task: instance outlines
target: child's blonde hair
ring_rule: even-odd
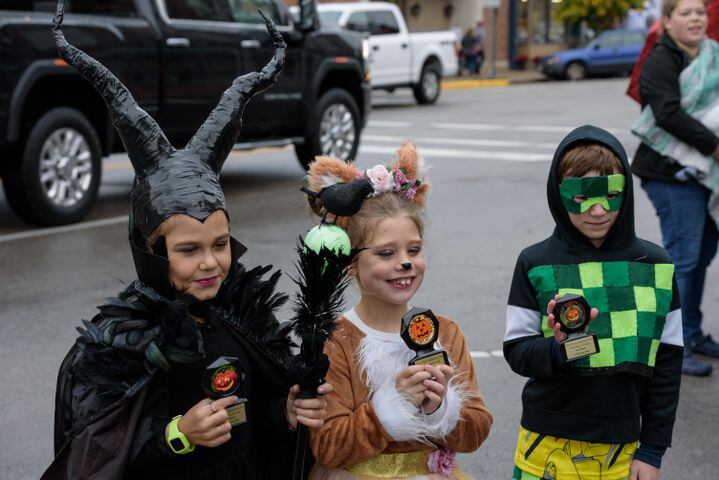
[[[421,209],[410,201],[395,194],[387,192],[365,200],[362,208],[359,213],[347,219],[345,228],[350,239],[353,248],[361,248],[366,247],[368,242],[371,241],[378,224],[383,220],[403,216],[409,218],[415,225],[422,238],[424,233],[424,222]]]

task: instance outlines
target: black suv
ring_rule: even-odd
[[[245,112],[242,132],[235,147],[242,149],[293,144],[299,161],[305,168],[315,155],[327,153],[348,161],[355,157],[369,107],[369,76],[365,66],[368,50],[366,40],[354,32],[319,29],[315,5],[304,1],[300,21],[294,22],[281,0],[73,0],[68,2],[63,29],[69,41],[101,61],[129,88],[141,106],[157,120],[174,145],[182,146],[188,141],[237,75],[261,68],[272,57],[272,44],[257,9],[271,16],[288,44],[286,65],[277,85],[253,98]],[[40,225],[55,225],[79,221],[89,210],[98,192],[104,155],[122,151],[122,145],[114,131],[103,102],[92,86],[57,57],[50,30],[56,0],[0,0],[0,162],[3,184],[9,204],[21,219]]]

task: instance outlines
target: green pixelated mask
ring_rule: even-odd
[[[608,211],[616,211],[620,209],[623,201],[626,178],[623,174],[614,174],[607,176],[588,177],[578,178],[572,177],[564,179],[559,188],[562,202],[568,212],[578,214],[583,213],[590,209],[593,205],[598,204]],[[575,196],[581,196],[585,198],[583,201],[579,202],[574,199]]]

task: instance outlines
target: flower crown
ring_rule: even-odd
[[[385,193],[394,193],[408,200],[420,208],[424,207],[427,193],[431,187],[426,174],[427,169],[413,142],[405,142],[397,152],[398,159],[392,163],[387,165],[379,164],[365,170],[360,170],[354,165],[329,156],[319,156],[310,166],[308,178],[309,187],[315,191],[319,191],[323,188],[340,183],[350,183],[357,180],[366,179],[370,182],[373,188],[373,192],[369,197],[375,197]]]
[[[416,197],[417,189],[422,183],[421,179],[408,179],[406,169],[393,165],[385,165],[379,164],[365,171],[358,171],[357,175],[357,179],[368,179],[375,192],[369,196],[376,196],[386,192],[393,192],[402,196],[411,201]]]

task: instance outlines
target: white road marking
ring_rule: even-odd
[[[491,355],[487,352],[483,351],[470,351],[470,354],[471,358],[489,358],[490,356]]]
[[[555,133],[568,133],[578,126],[571,126],[547,125],[525,125],[503,124],[483,124],[440,122],[434,122],[420,125],[431,128],[457,130],[508,131],[506,132],[520,131],[532,132]],[[419,125],[412,122],[396,121],[385,121],[371,120],[366,124],[370,128],[405,128]],[[615,135],[622,135],[627,136],[631,135],[629,129],[607,128],[604,129]]]
[[[422,148],[420,153],[431,161],[431,157],[440,158],[458,158],[480,160],[494,160],[518,162],[549,162],[553,159],[551,154],[541,154],[525,152],[512,152],[478,151],[453,149],[431,148]],[[390,146],[366,145],[361,144],[359,149],[360,153],[385,154],[391,156],[395,155],[399,145]]]
[[[415,141],[418,145],[429,144],[437,144],[467,146],[504,147],[509,147],[544,148],[553,150],[557,148],[557,143],[496,140],[473,139],[453,138],[425,137],[423,136],[416,139],[408,137],[366,134],[362,134],[362,141],[379,142],[390,142],[398,144],[404,141],[410,140]]]
[[[125,223],[128,221],[128,215],[123,215],[104,219],[57,227],[45,228],[15,233],[10,234],[0,235],[0,243],[52,235],[57,234],[79,231],[95,228]]]
[[[503,350],[494,350],[490,352],[492,356],[499,357],[503,357]]]
[[[367,123],[367,127],[389,128],[398,128],[409,127],[413,126],[413,122],[399,121],[386,121],[374,120],[369,120]]]
[[[535,125],[514,125],[492,124],[477,124],[455,123],[430,123],[426,125],[431,128],[458,130],[473,130],[496,131],[506,131],[510,132],[517,131],[555,133],[568,133],[578,126]],[[622,129],[606,128],[605,130],[615,135],[630,135],[629,129]]]

